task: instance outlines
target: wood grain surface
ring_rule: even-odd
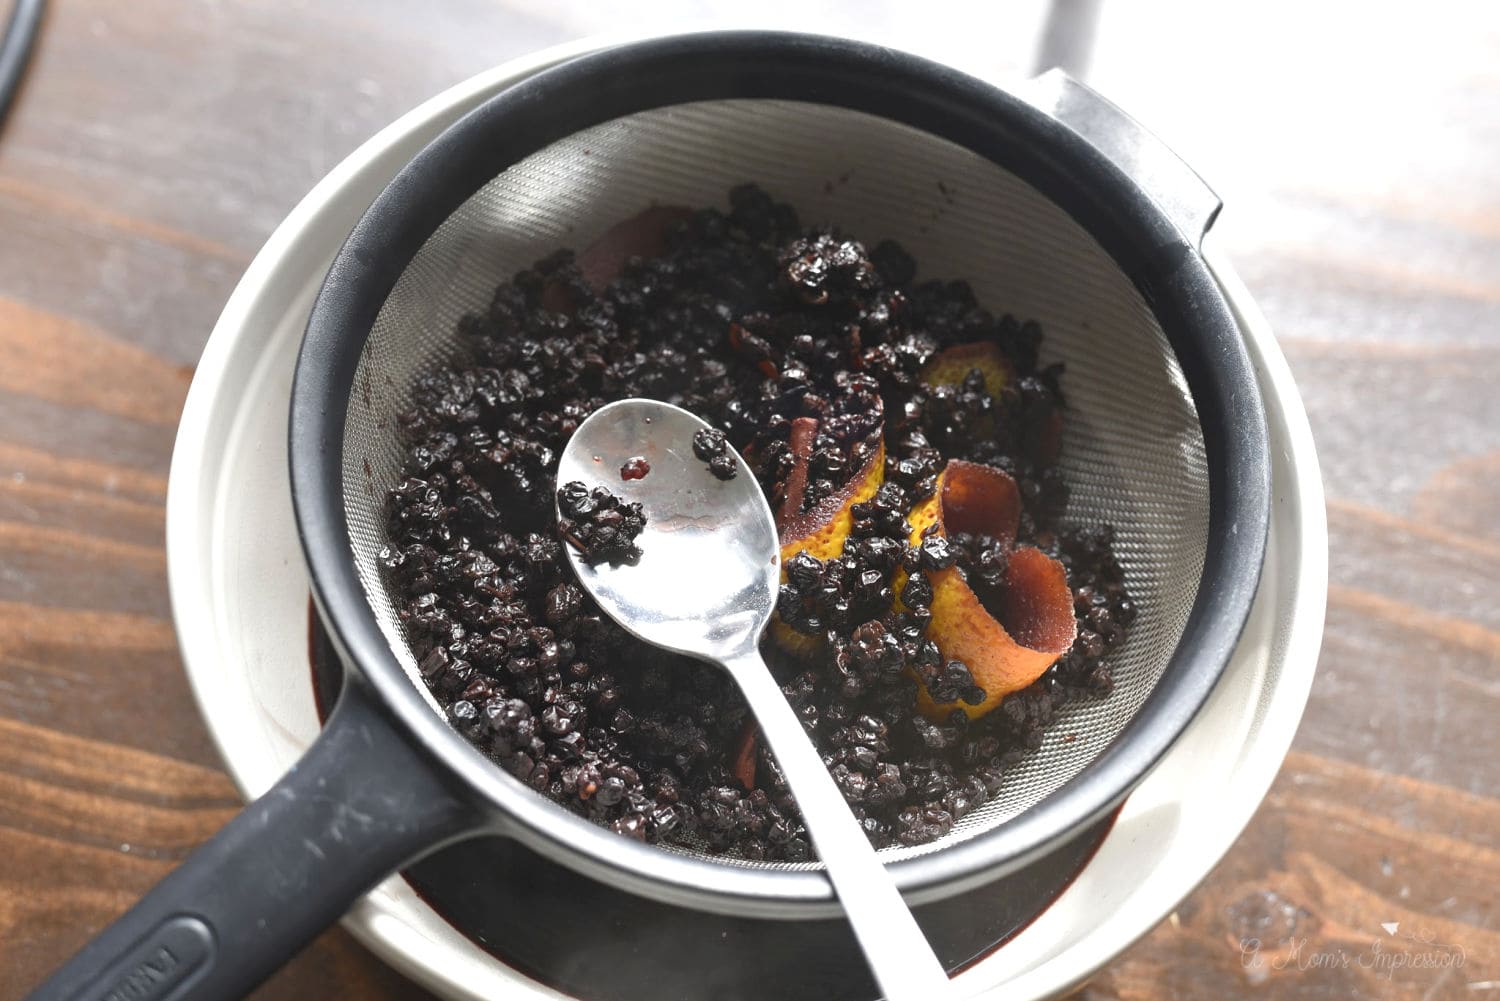
[[[1245,836],[1178,911],[1081,990],[1082,998],[1500,998],[1500,472],[1500,5],[1438,0],[1417,5],[1074,2],[1047,34],[1049,48],[1183,152],[1227,200],[1219,231],[1282,341],[1311,415],[1329,497],[1332,589],[1321,667],[1294,750]],[[225,821],[239,806],[186,688],[169,619],[163,552],[163,503],[174,429],[196,358],[237,277],[274,226],[316,180],[379,126],[445,86],[514,55],[594,31],[741,16],[740,4],[681,1],[647,14],[624,2],[190,0],[61,0],[51,6],[35,64],[0,140],[0,999],[18,998]],[[983,14],[970,5],[843,3],[769,5],[764,18],[904,44],[981,74],[1016,75],[1029,69],[1049,8],[1034,1]],[[258,991],[260,1000],[426,997],[335,928]]]

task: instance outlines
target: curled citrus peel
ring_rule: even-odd
[[[736,740],[735,747],[730,763],[730,772],[748,792],[756,787],[756,782],[759,728],[753,717],[746,720]]]
[[[1004,697],[1031,684],[1072,645],[1076,630],[1072,595],[1063,565],[1033,547],[1019,546],[1010,552],[999,616],[987,609],[956,567],[927,572],[933,591],[928,638],[937,644],[945,660],[959,660],[967,665],[976,685],[984,689],[986,698],[977,705],[934,702],[924,684],[918,694],[918,709],[931,719],[944,718],[955,706],[974,719],[994,709]],[[912,546],[919,546],[929,525],[938,533],[989,534],[1008,546],[1015,541],[1021,508],[1019,492],[1012,478],[999,469],[953,459],[945,467],[933,496],[917,506],[909,517]]]
[[[804,417],[794,420],[791,431],[791,448],[795,464],[787,482],[786,493],[778,517],[782,560],[786,561],[803,550],[823,561],[840,556],[852,526],[852,506],[872,499],[884,479],[884,446],[878,430],[872,437],[876,444],[863,463],[843,486],[805,511],[801,510],[806,490],[809,464],[818,426],[818,420]]]
[[[986,341],[977,341],[952,346],[938,353],[921,369],[920,378],[930,386],[961,386],[973,371],[978,371],[982,378],[984,391],[996,399],[1014,376],[1011,364],[997,344]],[[974,434],[986,437],[992,436],[996,428],[994,416],[984,416],[972,425],[971,430]]]
[[[693,210],[678,206],[651,206],[634,216],[614,225],[587,247],[577,258],[578,267],[587,283],[597,291],[601,291],[622,274],[631,257],[649,258],[658,257],[666,253],[668,236],[676,226],[691,219],[694,214]]]
[[[881,426],[877,426],[870,439],[874,445],[865,461],[841,487],[806,511],[802,510],[808,480],[810,461],[820,423],[814,418],[802,417],[793,421],[790,433],[790,445],[794,462],[777,516],[782,566],[803,550],[823,562],[840,556],[853,524],[852,507],[872,499],[884,480],[885,455]],[[772,622],[772,635],[779,645],[788,652],[801,657],[811,657],[824,647],[824,637],[801,632],[788,625],[778,617]]]
[[[1061,449],[1062,439],[1062,412],[1054,409],[1048,416],[1038,432],[1031,451],[1035,461],[1044,465],[1050,465],[1056,462]]]
[[[677,206],[651,206],[636,215],[617,223],[602,234],[577,255],[575,262],[585,283],[596,292],[602,292],[621,275],[632,257],[646,258],[659,257],[668,251],[668,238],[674,228],[692,218],[694,210]],[[546,310],[572,316],[577,306],[567,288],[554,279],[543,289],[541,303]]]
[[[985,391],[994,397],[1014,378],[1012,366],[998,345],[987,341],[979,341],[952,346],[938,353],[921,369],[920,379],[932,386],[945,385],[960,386],[972,371],[978,370],[983,378]]]

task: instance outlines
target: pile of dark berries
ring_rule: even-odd
[[[606,289],[591,289],[569,251],[559,251],[500,285],[488,307],[460,321],[467,360],[421,379],[402,425],[407,457],[403,481],[389,493],[386,509],[393,544],[380,554],[423,676],[457,729],[511,774],[566,807],[628,836],[772,860],[801,860],[810,855],[803,825],[774,763],[759,741],[750,789],[734,759],[755,733],[744,703],[725,674],[641,643],[607,619],[577,585],[562,546],[577,544],[592,558],[628,557],[640,516],[604,492],[563,484],[560,523],[553,512],[557,457],[580,421],[606,402],[635,395],[665,400],[702,415],[720,433],[694,440],[695,455],[712,467],[737,447],[779,510],[793,465],[792,428],[815,422],[802,509],[847,484],[885,440],[885,481],[873,498],[854,507],[853,532],[836,559],[790,559],[778,606],[781,618],[822,652],[795,658],[768,638],[767,659],[874,844],[920,844],[940,837],[995,793],[1007,768],[1039,742],[1062,704],[1110,692],[1108,653],[1119,645],[1135,614],[1106,527],[1077,532],[1060,527],[1067,489],[1041,442],[1058,407],[1060,366],[1038,367],[1039,327],[984,311],[965,282],[916,281],[916,263],[894,242],[867,247],[833,230],[803,228],[792,209],[749,184],[731,191],[729,212],[701,209],[670,233],[665,255],[631,262]],[[927,635],[934,570],[957,566],[982,596],[1003,577],[1005,556],[991,539],[957,536],[908,547],[907,513],[932,491],[946,460],[957,458],[1000,466],[1017,479],[1023,501],[1020,537],[1066,564],[1079,623],[1079,641],[1035,683],[974,722],[958,709],[936,723],[915,712],[916,676],[938,697],[975,703],[984,697],[964,663],[945,660]],[[976,373],[958,386],[925,384],[920,371],[943,347],[981,340],[999,344],[1017,377],[993,395]]]
[[[725,481],[732,479],[736,476],[737,470],[734,458],[728,451],[728,441],[724,432],[715,428],[709,428],[696,431],[691,442],[695,456],[708,464],[709,469],[717,479]]]
[[[557,533],[562,540],[579,551],[590,564],[606,561],[613,563],[632,562],[639,559],[641,552],[634,542],[644,529],[647,520],[640,503],[623,503],[606,488],[601,486],[589,487],[578,481],[571,481],[557,490],[557,502],[560,515],[557,524]]]

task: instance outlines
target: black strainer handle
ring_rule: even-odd
[[[1155,135],[1107,99],[1059,69],[1051,69],[1014,89],[1018,96],[1079,134],[1132,180],[1164,212],[1193,248],[1198,248],[1222,206],[1221,200],[1203,179]]]
[[[352,672],[347,672],[344,690],[324,731],[293,769],[263,796],[256,800],[30,995],[32,1001],[171,1001],[239,998],[256,986],[389,873],[480,826],[475,813],[452,791],[442,769],[391,722]]]

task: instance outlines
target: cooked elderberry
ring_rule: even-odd
[[[628,562],[638,559],[641,553],[634,541],[644,529],[646,520],[641,503],[623,503],[605,488],[599,487],[589,490],[580,482],[575,481],[564,485],[557,493],[559,511],[563,512],[558,520],[557,531],[562,540],[577,549],[590,564],[605,561],[613,563]],[[542,557],[531,555],[538,550],[534,547],[527,551],[531,562],[542,563]],[[581,504],[587,513],[580,513],[580,497],[586,493],[587,499]]]

